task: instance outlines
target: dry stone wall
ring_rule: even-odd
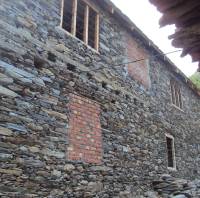
[[[117,67],[113,66],[127,61],[126,39],[127,31],[119,22],[97,5],[101,12],[100,23],[100,48],[98,53],[64,31],[59,27],[60,19],[61,1],[55,0],[48,1],[44,0],[29,1],[25,0],[1,0],[0,7],[0,93],[1,97],[0,104],[0,194],[1,198],[14,197],[99,197],[103,198],[128,197],[152,197],[152,183],[160,174],[169,173],[180,178],[194,179],[199,177],[200,127],[200,108],[199,97],[182,81],[181,77],[170,70],[170,66],[159,57],[151,58],[149,62],[149,76],[151,80],[151,87],[147,89],[129,74],[125,64]],[[74,160],[68,157],[67,152],[70,147],[71,121],[72,109],[69,108],[72,101],[71,94],[77,95],[81,98],[85,98],[92,103],[98,103],[100,112],[99,118],[101,127],[102,145],[101,162],[97,164],[82,160]],[[177,170],[171,172],[167,167],[167,155],[165,137],[165,133],[169,133],[174,136],[175,144]],[[181,85],[183,104],[183,112],[171,105],[170,86],[169,82],[172,77],[177,79]],[[133,39],[152,56],[155,52],[143,43],[140,36],[134,33]]]
[[[191,182],[184,179],[180,179],[174,178],[169,175],[162,175],[159,180],[157,180],[153,182],[153,186],[154,190],[158,192],[158,195],[154,194],[155,196],[155,197],[160,195],[161,196],[165,198],[171,197],[174,198],[189,198],[193,197],[197,198],[200,197],[200,182],[199,180],[195,180]]]

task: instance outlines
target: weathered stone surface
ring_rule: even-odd
[[[10,129],[2,127],[0,127],[0,135],[9,136],[11,136],[13,133]]]
[[[200,107],[199,98],[186,84],[183,76],[172,71],[172,67],[159,54],[139,32],[135,29],[130,33],[119,20],[115,18],[117,10],[112,15],[100,5],[102,1],[95,1],[95,7],[100,11],[100,44],[98,53],[61,29],[60,25],[61,1],[54,0],[48,1],[43,0],[27,1],[23,0],[13,1],[4,0],[0,7],[0,77],[4,75],[10,79],[6,82],[0,83],[5,91],[12,91],[12,97],[1,94],[0,103],[0,197],[5,198],[9,197],[88,198],[96,197],[109,198],[155,198],[175,196],[198,197],[200,181],[189,182],[199,177],[200,170],[199,161],[200,146],[199,127],[199,111]],[[174,135],[177,171],[173,171],[167,168],[166,132]],[[170,78],[176,79],[181,87],[181,95],[183,103],[183,112],[171,105]],[[146,61],[141,61],[130,65],[124,64],[129,61],[130,57],[134,59],[154,57]],[[84,162],[85,157],[89,162],[97,156],[102,156],[99,165]],[[74,105],[70,106],[71,94],[79,95]],[[69,123],[73,109],[76,115],[72,120],[73,124]],[[79,147],[69,147],[74,140]],[[69,148],[75,152],[69,159]],[[73,127],[75,136],[71,136],[70,131]],[[89,155],[85,156],[82,151],[83,147]],[[188,180],[174,179],[170,174],[178,178],[183,178]],[[99,109],[98,113],[94,113],[94,107]],[[142,85],[149,85],[149,90]],[[156,192],[152,189],[157,185]],[[134,67],[130,73],[130,66]],[[128,37],[131,41],[126,43]],[[90,147],[93,143],[96,147]],[[159,176],[164,173],[163,178]],[[93,136],[97,137],[96,142]]]
[[[0,173],[5,174],[13,175],[20,176],[22,174],[22,170],[20,169],[0,169]]]
[[[60,119],[67,120],[67,116],[61,113],[54,111],[48,110],[43,108],[42,110],[48,114],[48,115],[53,116]]]
[[[96,193],[102,190],[103,188],[103,184],[100,182],[90,182],[89,184],[88,182],[87,191],[89,191],[95,193]]]
[[[51,174],[54,176],[59,177],[61,176],[61,171],[53,170]]]
[[[0,153],[0,161],[3,161],[8,160],[13,158],[13,155],[12,154],[8,154]]]
[[[71,164],[66,164],[64,167],[64,171],[70,172],[74,170],[75,168],[75,166]]]
[[[8,77],[8,76],[1,73],[0,74],[0,84],[4,85],[11,84],[13,83],[13,79]]]
[[[37,153],[41,152],[39,151],[41,150],[37,147],[29,147],[30,152]]]
[[[34,123],[30,123],[26,125],[28,126],[28,128],[34,131],[42,131],[43,129],[43,127],[35,124]]]
[[[0,95],[11,97],[15,98],[16,96],[17,98],[18,94],[0,85]]]
[[[161,195],[174,198],[190,198],[194,197],[195,198],[199,196],[200,191],[198,188],[198,183],[200,183],[195,181],[191,182],[183,179],[178,179],[174,178],[169,175],[163,175],[160,180],[154,181],[153,184],[154,189],[160,193]]]
[[[50,156],[58,158],[64,158],[65,157],[65,153],[61,152],[54,151],[52,150],[46,149],[42,151],[43,153],[44,154],[48,156]]]
[[[8,129],[12,129],[20,132],[25,132],[26,133],[27,132],[26,128],[22,125],[15,124],[11,123],[7,123],[7,127]]]
[[[37,28],[37,24],[34,22],[32,18],[27,16],[23,17],[24,16],[18,16],[17,18],[17,22],[21,24],[23,26],[27,28],[29,28],[33,30],[35,30]]]

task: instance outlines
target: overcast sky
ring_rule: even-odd
[[[175,30],[175,26],[174,25],[165,27],[163,28],[159,28],[159,20],[162,15],[162,14],[158,12],[156,8],[151,4],[150,4],[148,0],[112,0],[112,2],[126,14],[136,25],[136,26],[140,29],[165,53],[178,50],[179,49],[175,48],[171,45],[171,42],[168,38],[169,35],[173,34]],[[177,66],[180,70],[188,76],[190,76],[197,71],[198,63],[192,63],[191,57],[189,55],[183,58],[180,58],[181,51],[176,53],[172,54],[168,55],[168,56]]]

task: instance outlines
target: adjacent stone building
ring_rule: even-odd
[[[0,194],[1,198],[14,197],[46,197],[50,198],[95,197],[107,198],[124,197],[153,197],[153,181],[157,179],[163,174],[169,174],[178,178],[191,179],[199,178],[200,170],[200,93],[192,84],[133,23],[125,16],[108,0],[11,0],[0,0],[0,118]]]

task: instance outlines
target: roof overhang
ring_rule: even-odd
[[[179,48],[183,48],[183,51],[181,56],[186,56],[187,54],[191,55],[193,62],[199,62],[199,72],[200,70],[200,1],[198,0],[149,0],[152,4],[156,6],[157,8],[163,15],[160,20],[159,23],[161,27],[164,26],[174,24],[177,26],[176,31],[173,35],[169,36],[169,39],[172,39],[172,45]]]

